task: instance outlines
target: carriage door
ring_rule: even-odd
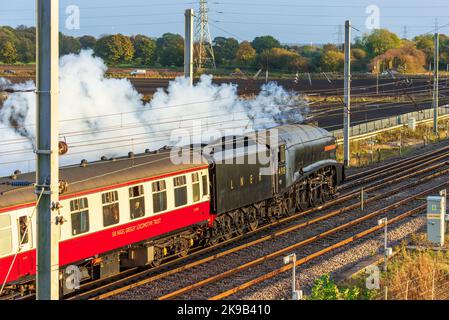
[[[18,243],[20,247],[20,254],[17,256],[19,272],[22,276],[33,271],[34,267],[34,260],[32,256],[28,251],[32,248],[32,223],[31,218],[27,216],[26,211],[20,214],[17,219],[17,227]]]
[[[278,151],[278,164],[277,185],[277,189],[278,193],[283,191],[285,189],[286,185],[286,148],[285,143],[284,145],[280,145]]]

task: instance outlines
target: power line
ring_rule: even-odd
[[[256,2],[247,2],[249,1],[242,2],[238,2],[218,1],[214,4],[221,5],[229,5],[227,4],[235,5],[257,7],[263,6],[274,7],[302,8],[321,8],[325,7],[334,8],[361,8],[365,9],[367,5],[360,5],[346,4],[342,5],[338,4],[339,5],[333,4],[291,4],[281,3],[277,2],[276,4],[271,4]],[[410,5],[402,6],[386,5],[381,8],[397,8],[401,9],[408,8],[420,8],[424,9],[431,8],[449,8],[449,5],[428,5],[418,6]]]

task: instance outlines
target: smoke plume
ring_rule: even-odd
[[[69,147],[69,152],[60,158],[60,165],[74,164],[83,159],[90,161],[99,160],[101,156],[113,157],[126,155],[130,151],[138,153],[148,149],[153,150],[172,143],[171,134],[175,129],[188,129],[192,135],[205,130],[226,130],[227,134],[233,131],[240,133],[274,126],[286,123],[297,123],[303,121],[303,114],[308,111],[306,101],[297,95],[286,91],[275,83],[269,83],[263,86],[261,93],[252,99],[242,99],[237,94],[237,86],[233,84],[214,85],[211,76],[203,76],[195,86],[191,87],[183,76],[171,81],[167,89],[158,89],[149,103],[144,104],[141,96],[127,79],[114,79],[104,77],[107,67],[101,59],[93,56],[92,51],[86,50],[77,55],[68,55],[60,58],[60,140],[66,141]],[[16,92],[9,95],[0,107],[0,176],[11,174],[14,170],[19,169],[23,172],[34,170],[36,96],[35,92]],[[35,88],[34,82],[30,81],[19,84],[13,84],[7,80],[0,78],[0,90],[27,91]]]

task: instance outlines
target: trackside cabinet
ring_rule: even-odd
[[[445,228],[445,216],[446,210],[445,197],[441,196],[428,196],[427,199],[427,238],[430,242],[440,246],[444,246]]]

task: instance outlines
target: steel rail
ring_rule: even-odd
[[[370,174],[361,178],[351,181],[340,186],[338,189],[341,190],[356,186],[361,183],[374,180],[374,179],[390,175],[391,173],[395,173],[396,177],[398,173],[403,174],[407,172],[410,172],[419,168],[425,168],[426,166],[435,162],[449,157],[449,153],[443,153],[442,155],[438,155],[438,154],[433,157],[429,159],[425,159],[419,160],[414,163],[404,165],[404,164],[398,167],[391,170],[386,170],[388,171],[383,170],[374,174]]]
[[[411,157],[406,158],[396,162],[393,164],[388,164],[384,165],[358,173],[350,175],[345,179],[349,182],[359,178],[365,177],[370,174],[376,173],[377,174],[387,170],[398,168],[403,166],[403,165],[412,163],[418,160],[425,159],[431,156],[444,152],[449,151],[449,146],[445,146],[436,150],[431,151]]]
[[[297,243],[268,254],[229,270],[219,274],[200,281],[194,284],[182,288],[158,298],[158,300],[165,300],[174,298],[198,288],[225,278],[252,267],[254,267],[267,261],[296,249],[303,247],[349,227],[354,226],[379,215],[395,209],[406,203],[426,195],[449,184],[449,180],[437,186],[431,188],[390,205],[343,224]],[[427,205],[422,205],[418,208],[425,208]],[[321,217],[317,219],[317,222],[322,221]],[[306,222],[302,225],[307,226],[310,224]],[[445,170],[447,174],[449,170]]]
[[[295,267],[302,265],[327,253],[344,246],[384,228],[384,225],[379,225],[360,232],[333,245],[318,251],[296,261]],[[230,296],[236,293],[244,290],[257,284],[274,277],[286,271],[290,270],[293,266],[289,264],[261,276],[231,289],[209,298],[209,300],[219,300]],[[423,211],[427,205],[423,204],[418,207],[408,211],[400,215],[388,220],[387,225],[393,224],[410,216]]]

